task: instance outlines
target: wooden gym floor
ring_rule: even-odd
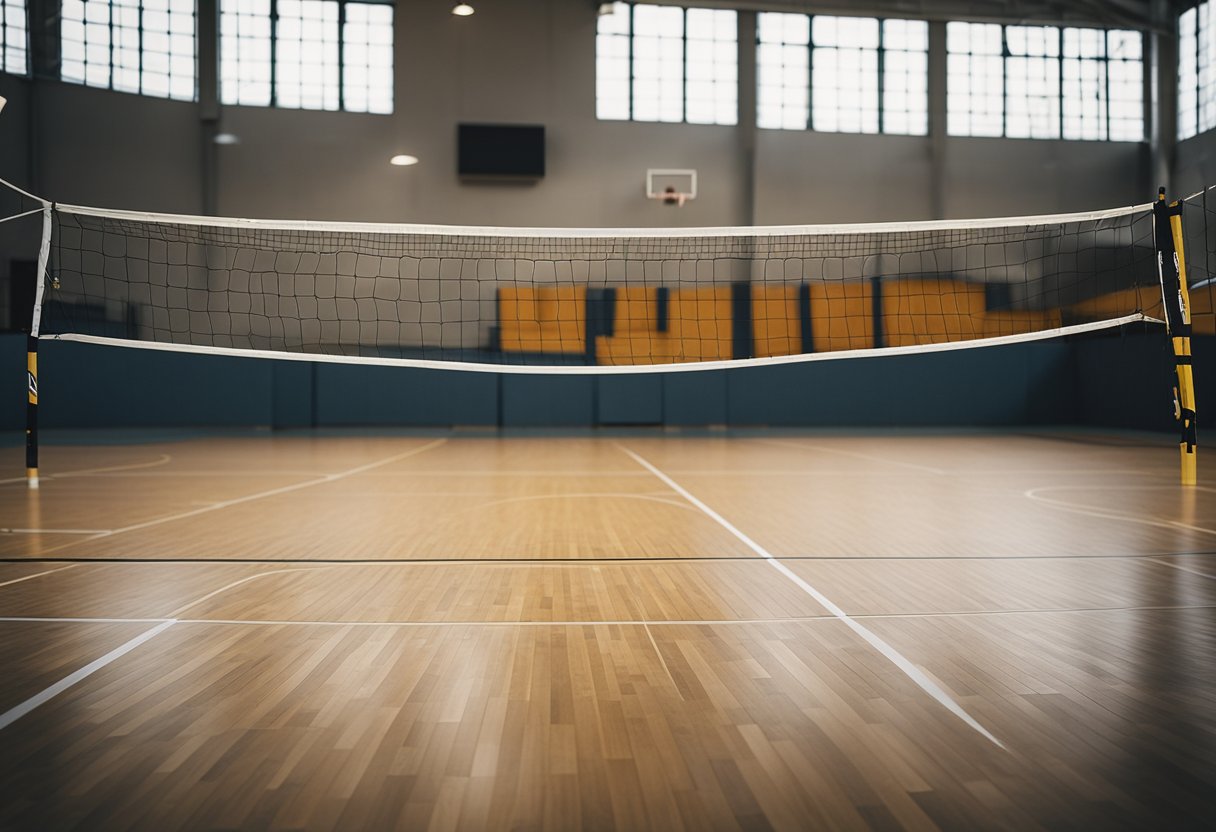
[[[163,441],[53,445],[45,449],[41,491],[24,489],[21,448],[0,450],[0,639],[0,829],[27,829],[989,829],[1200,828],[1216,819],[1216,480],[1208,473],[1194,490],[1177,487],[1177,451],[1167,438],[1086,434],[858,436],[760,432],[733,436],[502,437],[470,435],[203,435]]]

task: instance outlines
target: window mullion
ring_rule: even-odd
[[[1001,101],[1000,107],[1001,117],[1001,137],[1007,137],[1008,119],[1008,65],[1010,58],[1007,35],[1007,27],[1001,24]]]
[[[1057,139],[1064,138],[1065,89],[1064,54],[1064,27],[1057,27],[1057,94],[1058,102],[1057,125]],[[1078,88],[1082,86],[1080,74],[1080,63],[1078,63]]]
[[[138,26],[136,35],[137,49],[137,87],[141,95],[144,94],[144,68],[143,64],[144,52],[144,9],[143,0],[139,0],[137,15]],[[168,67],[166,67],[166,77],[168,77]],[[166,10],[167,17],[171,13]],[[170,36],[166,33],[166,40]]]
[[[681,109],[681,121],[687,123],[688,77],[688,36],[687,32],[688,24],[687,20],[688,14],[687,7],[680,10],[683,16],[682,23],[682,86]],[[660,120],[662,119],[662,115],[660,111]]]
[[[628,108],[629,120],[635,120],[635,108],[634,104],[636,81],[636,72],[634,64],[634,33],[635,29],[634,12],[635,8],[634,4],[628,4],[629,16],[627,38],[628,49],[629,95]]]
[[[1102,122],[1105,133],[1101,138],[1109,141],[1111,134],[1111,105],[1112,101],[1111,96],[1110,70],[1111,62],[1109,30],[1103,30],[1103,58],[1100,64],[1104,74],[1103,82],[1104,88],[1104,101],[1105,113]]]
[[[277,107],[277,79],[278,75],[277,66],[277,37],[278,19],[277,0],[270,0],[270,107]]]
[[[808,52],[807,95],[808,106],[807,111],[807,129],[813,131],[815,127],[814,113],[815,111],[814,78],[815,67],[814,22],[815,16],[811,14],[808,18],[808,42],[807,46]]]
[[[337,34],[338,46],[338,110],[345,110],[345,42],[344,34],[346,10],[346,2],[339,0],[338,5],[338,30]]]
[[[107,25],[109,33],[109,64],[107,68],[107,76],[108,80],[106,88],[114,90],[114,68],[116,61],[115,42],[114,19],[114,8],[109,0],[104,0],[108,3],[107,16]],[[86,6],[85,19],[86,33],[88,26],[88,15]],[[87,84],[87,68],[86,70],[86,86]]]
[[[885,60],[884,19],[878,18],[878,33],[879,37],[877,55],[877,99],[878,133],[886,133],[885,116]]]

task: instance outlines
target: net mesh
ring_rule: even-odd
[[[1216,194],[1209,188],[1183,201],[1182,219],[1189,299],[1191,306],[1192,331],[1199,335],[1216,335]]]
[[[1161,296],[1155,268],[1151,212],[1145,206],[1118,211],[1010,221],[828,227],[674,230],[461,229],[456,227],[333,225],[175,217],[63,207],[55,209],[50,268],[53,280],[44,300],[43,334],[115,338],[146,345],[168,344],[301,355],[525,365],[656,366],[955,343],[1036,333],[1138,313],[1161,318]]]

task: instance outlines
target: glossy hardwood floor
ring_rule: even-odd
[[[1216,480],[1202,468],[1198,489],[1176,486],[1177,449],[1165,438],[1085,434],[860,436],[759,432],[733,436],[629,434],[593,437],[209,435],[152,441],[113,434],[45,449],[43,489],[25,490],[19,448],[0,449],[0,597],[0,829],[1192,829],[1216,818]]]

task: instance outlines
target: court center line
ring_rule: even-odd
[[[75,671],[54,684],[0,715],[0,731],[64,691],[173,626],[176,622],[168,619],[135,637],[96,660]]]
[[[134,524],[90,537],[82,542],[88,542],[197,516],[222,509],[322,484],[330,483],[417,455],[447,442],[448,438],[444,437],[387,458],[350,469],[303,482],[264,491],[216,503],[195,509]],[[71,541],[43,551],[45,554],[75,545],[81,541]]]
[[[649,462],[623,445],[614,443],[623,451],[733,535],[810,596],[891,662],[911,680],[940,704],[974,730],[1000,748],[1005,749],[1005,745],[985,728],[923,671],[875,633],[853,619],[843,610],[814,587],[791,570],[764,548]]]
[[[82,565],[78,562],[69,565],[41,572],[2,582],[0,582],[0,587],[11,585],[43,576],[63,571]]]

